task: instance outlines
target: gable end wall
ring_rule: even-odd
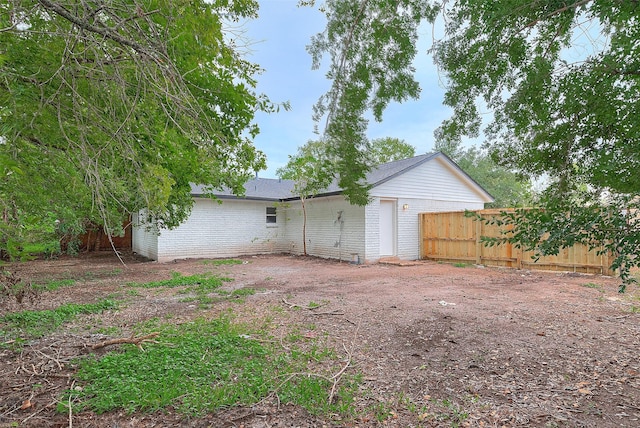
[[[483,209],[485,202],[482,195],[464,178],[444,160],[436,159],[418,166],[374,188],[370,192],[373,200],[366,210],[366,220],[367,224],[365,237],[367,262],[376,262],[379,258],[379,208],[381,199],[391,199],[396,201],[396,254],[398,258],[405,260],[415,260],[420,258],[419,213],[425,212],[456,211]]]

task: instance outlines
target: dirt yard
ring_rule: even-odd
[[[616,278],[551,272],[525,271],[419,262],[404,266],[383,264],[359,265],[293,256],[259,256],[242,258],[244,264],[215,266],[193,259],[164,264],[137,260],[129,254],[124,268],[112,253],[99,253],[83,257],[31,262],[7,267],[26,280],[42,283],[52,279],[76,278],[76,285],[43,294],[32,303],[16,304],[1,310],[50,309],[69,302],[88,303],[110,295],[127,299],[121,310],[83,319],[45,338],[31,342],[16,353],[7,343],[0,345],[0,427],[19,426],[50,427],[148,427],[171,426],[206,427],[405,427],[458,426],[481,427],[640,427],[640,292],[635,286],[624,295],[618,294]],[[70,415],[55,413],[55,405],[62,391],[74,384],[72,358],[90,353],[86,346],[106,338],[78,327],[90,323],[119,327],[122,331],[149,318],[171,315],[176,322],[204,316],[215,316],[230,307],[244,317],[259,317],[274,307],[282,308],[284,330],[289,323],[315,326],[309,335],[325,337],[341,356],[351,355],[349,370],[363,373],[362,396],[356,404],[360,409],[383,408],[388,412],[383,419],[366,413],[354,420],[322,419],[286,403],[264,403],[252,408],[233,407],[198,419],[185,419],[171,412],[127,415],[121,412],[96,415],[88,412]],[[126,295],[123,285],[131,281],[144,282],[169,278],[172,271],[188,275],[212,270],[235,279],[226,288],[252,287],[261,290],[241,304],[222,301],[205,310],[183,300],[173,290],[139,289],[139,295]],[[296,310],[295,305],[306,306],[311,302],[323,303],[316,310]]]

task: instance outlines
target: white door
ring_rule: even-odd
[[[395,212],[396,202],[391,200],[380,200],[379,223],[380,231],[379,236],[380,256],[395,256]]]

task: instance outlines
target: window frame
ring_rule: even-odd
[[[277,207],[273,206],[267,206],[265,211],[266,215],[266,220],[265,220],[267,225],[277,225]]]

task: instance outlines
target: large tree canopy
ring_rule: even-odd
[[[390,137],[372,139],[366,148],[367,162],[370,167],[374,167],[389,162],[410,158],[415,156],[415,147],[401,139]]]
[[[464,135],[476,136],[482,127],[481,109],[490,109],[494,118],[484,130],[495,160],[528,176],[541,177],[551,183],[540,202],[541,210],[521,211],[512,219],[519,231],[514,238],[529,246],[535,246],[547,253],[557,252],[559,248],[581,242],[595,246],[603,245],[615,255],[614,268],[619,268],[624,280],[630,280],[628,268],[640,262],[640,224],[637,213],[640,190],[640,17],[640,2],[617,0],[534,1],[528,0],[467,0],[455,2],[441,2],[441,14],[445,22],[445,35],[432,47],[436,62],[447,78],[445,103],[454,109],[454,116],[443,124],[440,136],[455,141]]]
[[[333,85],[315,106],[315,118],[318,122],[325,120],[322,132],[323,139],[329,142],[329,150],[334,153],[336,161],[334,168],[340,186],[352,203],[362,205],[368,202],[367,190],[362,181],[369,167],[366,156],[367,140],[366,135],[367,113],[372,113],[375,120],[381,121],[385,109],[390,102],[418,98],[421,89],[414,77],[414,69],[412,62],[417,53],[416,43],[420,23],[434,15],[428,0],[401,0],[397,1],[377,0],[328,0],[321,5],[328,19],[326,30],[314,37],[309,48],[316,68],[320,67],[323,54],[331,56],[327,75]]]
[[[224,22],[257,16],[256,0],[229,1],[141,0],[83,1],[65,0],[13,0],[0,5],[0,209],[3,215],[1,243],[23,230],[26,218],[29,224],[65,217],[89,216],[110,226],[121,225],[122,215],[144,207],[166,226],[175,226],[186,217],[192,202],[189,183],[195,182],[217,187],[226,186],[239,193],[246,178],[265,166],[264,156],[254,148],[249,138],[259,131],[252,122],[256,109],[271,110],[275,106],[254,91],[257,66],[242,59],[231,36],[224,31]]]

